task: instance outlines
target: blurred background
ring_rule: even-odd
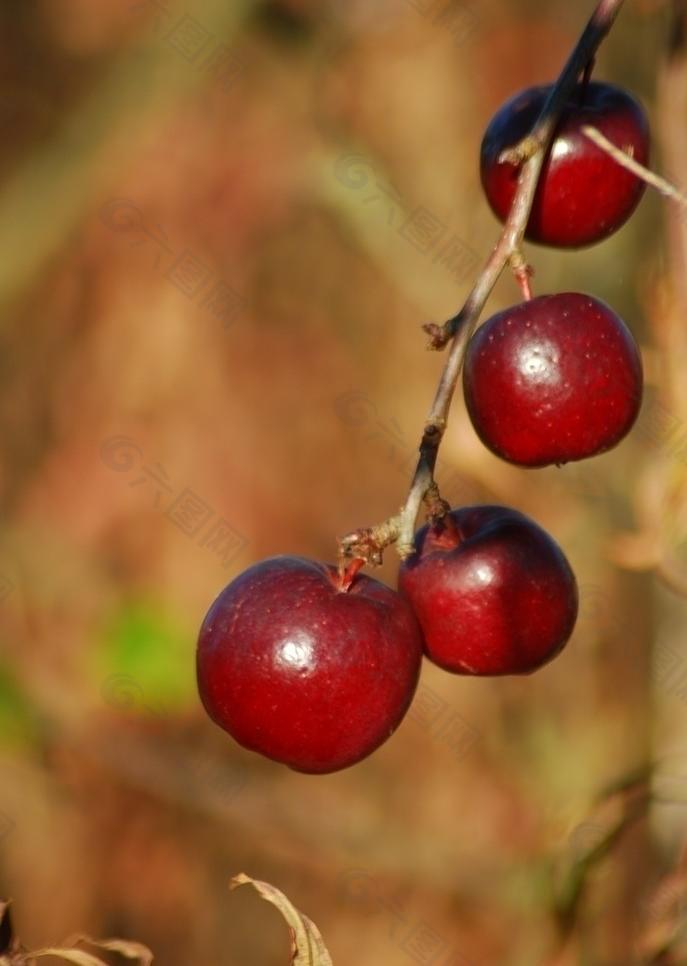
[[[251,562],[282,552],[333,560],[337,535],[387,518],[405,499],[416,446],[444,359],[426,351],[421,324],[456,312],[499,231],[479,188],[477,159],[482,130],[498,105],[516,89],[555,78],[593,5],[531,0],[288,0],[179,3],[141,0],[33,0],[0,8],[3,39],[0,98],[0,424],[4,457],[0,471],[0,895],[13,896],[17,932],[31,949],[80,932],[144,941],[162,966],[281,966],[289,959],[287,931],[277,912],[248,889],[229,894],[229,878],[242,871],[278,886],[320,926],[336,966],[687,963],[685,868],[681,860],[687,810],[687,379],[685,216],[649,191],[628,225],[601,246],[571,254],[528,247],[536,291],[585,290],[615,306],[641,343],[648,383],[642,414],[632,435],[610,454],[559,469],[524,471],[498,461],[477,442],[458,395],[439,461],[439,483],[452,503],[503,502],[534,516],[562,545],[578,576],[582,606],[574,638],[552,665],[525,679],[463,680],[426,665],[414,707],[394,737],[367,761],[337,775],[305,777],[243,751],[206,719],[195,692],[196,630],[216,593]],[[629,0],[597,59],[596,76],[628,86],[643,101],[654,129],[654,169],[687,186],[687,78],[676,17],[685,4]],[[488,305],[488,314],[520,299],[513,280],[504,276]],[[378,576],[394,585],[397,562],[391,550]]]

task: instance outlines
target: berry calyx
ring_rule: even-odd
[[[537,297],[495,314],[476,331],[468,346],[464,363],[463,382],[466,405],[474,427],[483,443],[495,454],[512,463],[532,467],[576,461],[611,449],[629,432],[640,410],[643,384],[641,358],[634,338],[620,318],[602,301],[581,293],[562,293]]]
[[[499,506],[472,506],[451,511],[444,520],[424,527],[416,534],[415,553],[402,564],[399,574],[399,590],[409,601],[422,627],[425,651],[431,661],[450,672],[473,675],[529,674],[558,655],[571,635],[577,615],[578,598],[575,578],[566,558],[554,540],[532,520],[515,510]]]
[[[209,716],[243,746],[303,772],[322,773],[340,770],[368,756],[392,734],[406,713],[418,681],[422,655],[422,636],[410,606],[398,593],[366,575],[357,574],[344,590],[336,568],[299,557],[283,556],[267,559],[243,572],[223,590],[212,605],[201,627],[197,651],[197,674],[200,697]]]
[[[644,110],[634,97],[619,87],[606,83],[582,81],[568,101],[542,169],[525,235],[531,241],[563,248],[578,248],[600,241],[619,229],[632,214],[646,188],[643,181],[622,167],[581,132],[585,125],[593,126],[614,144],[644,166],[649,160],[649,128]],[[521,91],[502,106],[489,123],[482,141],[480,163],[482,185],[492,210],[503,223],[507,219],[516,190],[519,170],[517,165],[499,159],[503,151],[514,146],[532,130],[550,91],[550,86],[538,86]]]

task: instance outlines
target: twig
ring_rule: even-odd
[[[605,833],[600,840],[574,862],[554,898],[553,915],[559,935],[559,941],[564,941],[572,932],[577,920],[580,906],[589,883],[590,873],[613,849],[619,840],[634,823],[646,816],[651,803],[650,790],[645,786],[640,785],[631,787],[619,797],[624,799],[620,816]]]
[[[687,194],[681,191],[666,179],[656,174],[635,160],[626,152],[616,146],[594,127],[585,125],[581,129],[582,133],[608,154],[620,165],[657,190],[663,195],[687,207]]]
[[[496,245],[483,267],[462,308],[442,326],[432,325],[426,327],[431,337],[431,347],[439,349],[452,342],[426,423],[419,449],[420,455],[406,502],[399,513],[378,526],[352,532],[339,540],[339,560],[358,557],[375,563],[385,547],[395,542],[401,559],[409,556],[413,550],[415,523],[425,496],[434,483],[434,471],[439,447],[446,427],[450,405],[460,373],[468,342],[490,294],[504,269],[519,249],[528,221],[544,159],[562,112],[579,78],[586,70],[620,10],[624,0],[600,0],[556,82],[552,87],[538,119],[530,134],[507,153],[521,165],[517,188],[509,214]]]

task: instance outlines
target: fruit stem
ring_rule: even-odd
[[[443,547],[447,549],[453,549],[463,542],[464,536],[457,523],[449,514],[441,519],[433,521],[431,532],[431,545],[432,549]]]
[[[479,274],[462,308],[441,326],[434,324],[423,326],[430,337],[430,348],[442,349],[450,342],[450,348],[424,429],[419,448],[419,457],[406,501],[399,513],[375,527],[355,531],[339,540],[339,551],[342,558],[363,557],[370,563],[380,563],[383,549],[394,542],[402,559],[413,553],[415,524],[424,498],[434,481],[434,470],[451,403],[460,374],[468,343],[491,292],[506,266],[519,248],[527,225],[543,163],[557,124],[581,74],[593,58],[599,46],[613,25],[624,0],[600,0],[550,92],[534,128],[513,150],[522,153],[523,162],[519,172],[517,188],[508,217],[497,242]]]
[[[511,254],[509,261],[515,278],[522,292],[524,298],[527,302],[532,299],[532,292],[530,280],[534,273],[534,269],[526,261],[519,248]]]
[[[348,563],[341,557],[339,561],[338,575],[336,583],[337,589],[341,592],[348,592],[356,576],[365,564],[367,560],[358,557],[353,559]]]
[[[433,479],[424,496],[424,502],[429,520],[433,523],[448,522],[450,518],[447,516],[451,508],[449,503],[441,497],[438,486]]]

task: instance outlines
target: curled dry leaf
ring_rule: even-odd
[[[152,966],[153,956],[149,949],[140,943],[117,939],[107,940],[94,940],[86,936],[79,936],[70,941],[75,945],[79,943],[85,943],[100,950],[116,953],[120,956],[138,961],[139,966]],[[94,954],[79,949],[69,948],[47,948],[31,953],[30,961],[46,956],[57,956],[68,962],[74,963],[78,966],[108,966],[102,959]]]
[[[55,957],[80,966],[108,966],[101,958],[93,953],[74,948],[79,943],[85,943],[99,950],[116,953],[120,956],[132,960],[137,960],[139,966],[151,966],[154,957],[147,947],[137,942],[116,939],[106,940],[94,940],[87,936],[77,936],[67,941],[70,946],[58,947],[48,947],[31,952],[22,947],[14,935],[11,921],[10,910],[11,900],[0,900],[0,966],[34,966],[37,960],[46,957]]]
[[[67,962],[73,963],[77,966],[107,966],[102,959],[85,951],[72,949],[52,947],[36,951],[29,956],[27,962],[32,964],[37,959],[48,956],[57,957]]]
[[[295,966],[333,966],[332,960],[317,926],[306,916],[295,908],[283,893],[268,883],[253,879],[242,872],[231,879],[230,888],[234,889],[244,884],[251,884],[263,899],[275,905],[288,923],[291,936],[291,963]]]
[[[74,946],[78,943],[84,943],[105,951],[117,953],[121,957],[138,961],[138,966],[150,966],[153,962],[153,954],[147,947],[140,943],[132,941],[118,939],[100,940],[95,940],[86,936],[80,936],[73,940]]]

